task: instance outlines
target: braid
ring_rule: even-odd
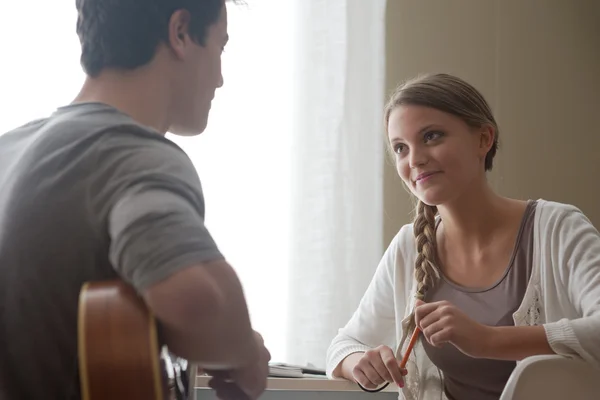
[[[417,209],[417,214],[413,224],[413,228],[417,249],[417,256],[415,262],[415,278],[417,282],[416,298],[422,300],[429,289],[433,288],[440,277],[440,273],[436,263],[436,257],[435,217],[437,213],[437,207],[428,205],[418,200]],[[404,333],[398,350],[402,351],[403,345],[408,335],[412,333],[416,327],[414,312],[414,308],[410,316],[408,328]]]
[[[417,291],[416,296],[421,299],[425,296],[427,290],[433,287],[440,276],[438,268],[435,263],[436,257],[435,217],[437,213],[437,207],[433,206],[429,206],[419,200],[417,207],[417,214],[413,226],[417,249],[417,255],[415,263],[415,276],[417,283]]]

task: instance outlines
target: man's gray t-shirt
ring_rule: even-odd
[[[139,291],[179,270],[201,263],[223,258],[204,224],[204,203],[200,181],[191,161],[179,147],[155,131],[140,125],[114,108],[98,103],[79,103],[60,108],[47,119],[36,121],[0,136],[0,399],[79,399],[77,352],[77,309],[79,292],[84,282],[120,278],[131,284]]]

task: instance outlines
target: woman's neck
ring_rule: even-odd
[[[443,226],[443,234],[445,241],[461,248],[469,248],[473,249],[485,247],[493,238],[494,231],[507,220],[512,212],[514,200],[502,197],[493,192],[486,182],[464,193],[464,195],[447,204],[438,206]]]

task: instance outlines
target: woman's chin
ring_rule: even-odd
[[[438,206],[448,201],[450,197],[447,191],[431,187],[433,188],[428,188],[424,190],[421,190],[416,193],[414,193],[419,200],[425,204],[429,206]]]

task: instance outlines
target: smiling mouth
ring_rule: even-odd
[[[434,171],[436,172],[430,172],[421,174],[414,180],[415,184],[423,183],[430,179],[432,177],[440,173],[439,171]]]

